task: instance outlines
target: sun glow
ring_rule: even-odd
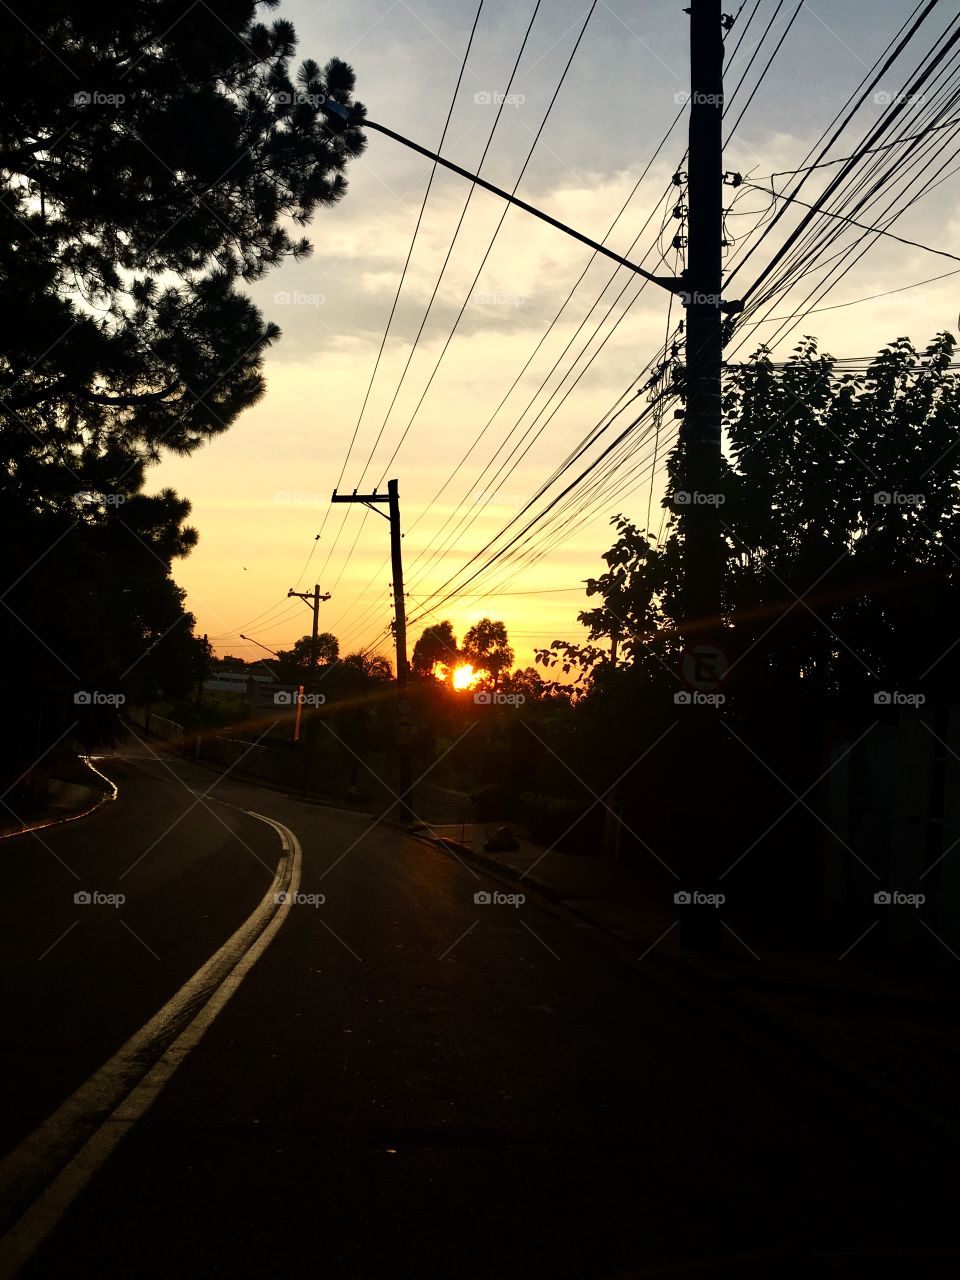
[[[452,685],[455,690],[465,690],[471,688],[480,678],[471,665],[466,664],[458,667],[454,670],[452,677]]]

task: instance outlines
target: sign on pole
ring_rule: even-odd
[[[692,646],[683,653],[681,660],[681,676],[685,685],[690,689],[707,692],[713,692],[720,688],[727,676],[730,665],[727,654],[719,646],[704,643]]]

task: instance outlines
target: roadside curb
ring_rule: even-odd
[[[91,815],[107,802],[116,799],[117,787],[111,783],[112,790],[101,792],[92,787],[83,788],[99,798],[92,804],[85,802],[85,807],[73,812],[67,813],[59,817],[43,819],[12,830],[0,830],[0,841],[11,840],[24,835],[62,825]],[[105,777],[90,764],[88,760],[84,759],[85,764],[100,776]]]
[[[655,950],[660,939],[630,939],[608,928],[578,908],[576,899],[564,898],[552,886],[534,876],[522,877],[513,867],[452,839],[433,835],[425,824],[414,827],[385,819],[386,824],[458,857],[466,856],[508,882],[529,884],[540,894],[613,943],[620,958],[673,995],[725,1026],[722,1014],[734,1014],[750,1021],[750,1030],[769,1034],[793,1048],[801,1049],[822,1066],[843,1075],[887,1107],[894,1106],[930,1137],[960,1146],[960,1127],[896,1088],[879,1075],[801,1035],[789,1021],[760,1009],[731,990],[727,976],[709,965],[666,950],[657,950],[657,961],[672,973],[658,973],[656,967],[642,967],[632,952],[638,947],[645,947],[644,956]],[[709,987],[708,998],[703,1000],[703,987]]]

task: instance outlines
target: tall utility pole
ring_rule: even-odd
[[[312,626],[310,656],[310,681],[316,679],[317,647],[319,628],[319,606],[322,601],[328,601],[331,597],[329,593],[320,594],[319,584],[315,584],[313,591],[304,593],[289,589],[287,595],[300,598],[312,609]],[[309,791],[311,738],[305,738],[303,744],[304,748],[303,753],[302,786],[304,794]],[[294,735],[294,742],[301,741],[302,700],[298,699]]]
[[[321,595],[319,585],[315,585],[313,592],[303,593],[290,589],[287,594],[288,598],[292,596],[302,599],[312,610],[312,628],[310,658],[311,678],[314,678],[317,659],[317,645],[319,629],[319,606],[322,601],[328,601],[331,597],[329,592]]]
[[[687,644],[706,638],[719,630],[722,574],[721,531],[718,504],[708,498],[720,488],[722,453],[721,373],[723,354],[721,301],[723,221],[722,193],[723,37],[721,0],[689,0],[691,81],[688,171],[688,256],[684,275],[686,296],[686,410],[681,434],[684,462],[684,487],[692,495],[682,516],[685,566],[684,618],[688,629]]]
[[[400,522],[398,480],[388,480],[388,505],[390,525],[391,549],[391,559],[395,612],[397,684],[399,690],[406,689],[408,673],[405,604],[403,577]]]
[[[415,816],[406,801],[411,787],[410,759],[406,748],[404,716],[409,712],[405,697],[408,675],[405,603],[403,577],[398,480],[388,480],[388,494],[359,494],[339,495],[335,490],[331,498],[331,503],[360,503],[389,520],[390,528],[391,558],[395,614],[396,682],[398,693],[398,713],[397,740],[401,814],[405,821],[412,821]],[[385,503],[389,511],[385,514],[380,508]]]
[[[722,410],[723,310],[737,310],[722,303],[723,195],[722,146],[724,27],[730,23],[721,15],[721,0],[689,0],[691,69],[688,170],[688,248],[685,281],[686,334],[685,409],[681,437],[681,474],[687,495],[681,518],[685,572],[682,608],[685,648],[709,655],[720,639],[723,559],[719,499],[722,471]],[[695,801],[684,816],[680,852],[686,890],[705,895],[714,890],[727,835],[723,818],[724,788],[718,761],[722,757],[721,728],[716,705],[686,707],[677,744]],[[721,946],[721,928],[716,909],[695,901],[681,908],[681,937],[685,947],[714,950]]]

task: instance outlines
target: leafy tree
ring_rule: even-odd
[[[512,672],[507,673],[500,682],[500,690],[506,694],[521,694],[527,702],[532,703],[542,701],[549,691],[547,683],[535,667],[529,666],[522,669],[518,668]]]
[[[460,655],[463,661],[488,674],[492,682],[496,685],[502,672],[510,668],[514,659],[514,652],[509,645],[507,631],[503,622],[483,618],[466,632]]]
[[[128,6],[71,6],[38,0],[25,22],[10,9],[0,12],[0,65],[8,108],[0,125],[0,304],[11,322],[0,337],[0,532],[6,549],[0,636],[9,648],[34,643],[9,711],[1,767],[14,773],[70,734],[88,716],[72,702],[78,687],[141,698],[186,689],[197,667],[192,622],[169,568],[195,544],[188,505],[170,490],[151,498],[142,493],[146,469],[164,447],[185,454],[227,427],[263,394],[262,355],[279,334],[241,289],[287,258],[304,256],[311,246],[291,230],[343,196],[345,166],[364,146],[356,128],[331,135],[319,108],[324,96],[349,104],[355,77],[343,62],[292,64],[296,37],[290,22],[262,23],[254,0],[140,0]]]
[[[411,664],[411,670],[414,675],[423,678],[436,676],[438,668],[448,671],[457,665],[461,656],[458,651],[456,638],[450,621],[444,621],[424,629],[414,647]]]
[[[676,845],[678,779],[696,779],[697,812],[708,815],[714,850],[734,864],[737,899],[763,905],[756,918],[802,928],[816,891],[815,859],[831,836],[805,806],[783,823],[785,797],[815,795],[827,747],[864,736],[885,713],[874,696],[890,689],[923,696],[935,716],[948,706],[960,595],[960,380],[952,369],[956,340],[944,332],[919,352],[904,338],[883,349],[862,373],[851,373],[805,338],[782,367],[764,350],[728,376],[723,403],[731,447],[722,482],[724,630],[720,640],[734,663],[721,719],[699,720],[701,760],[722,760],[722,768],[696,768],[675,702],[681,650],[683,534],[672,516],[666,540],[655,547],[647,534],[622,516],[616,518],[617,542],[605,555],[606,571],[586,588],[599,602],[579,615],[589,632],[586,645],[555,644],[536,656],[547,669],[578,672],[583,693],[575,703],[574,727],[559,753],[598,793],[614,785],[623,793],[628,824],[652,847],[669,851]],[[620,626],[619,660],[611,662],[607,637]]]
[[[295,33],[289,21],[263,25],[251,0],[218,0],[194,5],[182,0],[146,0],[112,9],[38,1],[27,25],[8,10],[0,18],[0,68],[10,109],[0,130],[3,197],[0,201],[0,300],[19,323],[7,328],[0,352],[0,391],[6,486],[42,505],[59,505],[78,492],[127,493],[140,487],[144,462],[156,458],[161,446],[188,453],[263,395],[262,356],[279,333],[238,288],[288,257],[304,257],[311,247],[287,228],[306,223],[318,206],[334,204],[345,191],[344,166],[364,145],[356,128],[334,136],[325,126],[320,104],[326,95],[347,104],[355,81],[349,67],[334,59],[322,70],[308,59],[294,72]]]
[[[369,680],[375,684],[380,685],[391,683],[395,677],[389,658],[379,654],[368,655],[358,654],[349,656],[344,661],[349,662],[359,659],[361,668]]]
[[[738,703],[753,697],[760,708],[775,691],[784,702],[801,698],[805,707],[872,706],[871,691],[888,688],[918,689],[923,681],[948,679],[944,657],[954,640],[952,619],[960,590],[960,380],[950,368],[956,346],[954,336],[942,332],[920,353],[903,337],[881,351],[862,374],[845,373],[809,338],[802,340],[783,369],[776,368],[765,348],[729,377],[724,409],[732,448],[724,482],[726,644],[738,662]],[[587,593],[600,596],[600,605],[579,615],[593,643],[620,627],[622,661],[642,668],[649,682],[672,680],[680,650],[680,593],[683,547],[676,519],[671,518],[667,540],[657,548],[640,528],[618,515],[616,544],[605,556],[608,572],[588,582]],[[555,643],[537,661],[601,678],[608,658],[603,648]]]
[[[304,635],[295,642],[291,650],[278,650],[278,658],[285,666],[295,673],[310,672],[312,663],[311,657],[313,641],[311,635]],[[328,666],[338,661],[339,651],[339,642],[333,634],[328,632],[319,632],[316,641],[316,666]]]

